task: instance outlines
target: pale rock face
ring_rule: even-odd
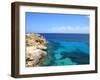
[[[26,50],[27,55],[26,53],[26,59],[29,59],[28,63],[27,61],[27,66],[34,66],[38,64],[39,62],[40,61],[41,61],[44,56],[46,56],[47,53],[46,52],[39,49],[35,49],[32,47],[27,47]]]
[[[47,48],[46,43],[47,45],[47,41],[42,37],[39,36],[41,35],[38,36],[32,33],[32,34],[27,33],[29,34],[25,35],[29,37],[26,37],[26,41],[27,39],[26,44],[26,67],[28,67],[39,66],[40,64],[46,56],[47,54],[47,52],[43,50],[46,50]]]

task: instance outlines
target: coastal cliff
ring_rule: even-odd
[[[39,34],[31,33],[26,33],[26,55],[25,53],[26,57],[25,56],[26,60],[26,67],[30,67],[37,66],[41,65],[41,64],[46,56],[47,54],[46,49],[47,51],[47,42],[45,38]]]

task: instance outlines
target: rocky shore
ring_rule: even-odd
[[[41,64],[45,58],[47,54],[46,49],[47,51],[47,42],[45,38],[39,34],[31,33],[26,33],[26,58],[25,56],[26,62],[26,67],[30,67],[37,66],[41,65]]]

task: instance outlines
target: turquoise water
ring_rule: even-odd
[[[69,42],[69,39],[67,42],[66,38],[62,39],[56,39],[56,38],[55,36],[55,40],[53,36],[53,38],[47,38],[48,42],[48,48],[47,52],[48,54],[43,63],[42,66],[56,66],[71,65],[78,65],[85,64],[89,64],[89,43],[87,42],[90,42],[86,40],[88,40],[87,38],[85,41],[81,41],[81,38],[80,41],[74,40],[76,39],[80,38],[79,37],[72,40],[72,38]],[[61,35],[60,36],[61,38]],[[75,38],[75,35],[74,36]]]

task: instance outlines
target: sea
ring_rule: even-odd
[[[90,56],[89,49],[89,34],[77,34],[61,33],[40,33],[40,35],[41,35],[48,41],[47,48],[47,55],[42,64],[40,65],[43,66],[62,66],[67,65],[65,66],[70,65],[82,65],[89,64],[90,60],[89,62],[89,54]]]

